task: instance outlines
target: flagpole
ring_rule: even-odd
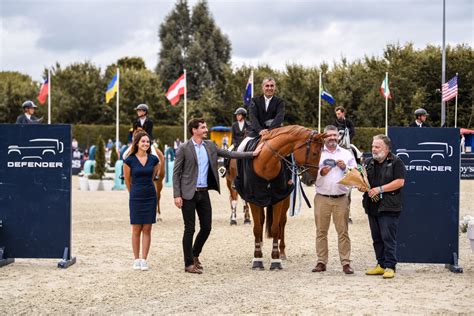
[[[457,113],[458,97],[458,93],[456,93],[455,100],[455,116],[454,127],[457,128]],[[456,73],[456,83],[458,79],[458,73]]]
[[[322,72],[320,72],[319,77],[319,98],[318,115],[318,132],[321,133],[321,101],[322,83]]]
[[[184,78],[185,82],[184,87],[184,125],[184,135],[183,142],[187,140],[187,84],[186,73],[186,69],[184,69]]]
[[[445,41],[446,26],[445,25],[445,0],[443,0],[443,25],[442,32],[443,30],[442,39],[442,82],[441,87],[445,82],[445,76],[446,62]],[[442,97],[441,106],[441,127],[445,127],[446,115],[446,110],[445,103]]]
[[[120,80],[120,70],[121,69],[117,68],[117,89],[116,108],[116,150],[119,150],[119,92],[120,88],[119,84]]]
[[[48,124],[51,124],[51,77],[50,68],[48,68]]]
[[[385,95],[385,129],[385,133],[388,137],[388,95]],[[386,72],[386,76],[385,81],[386,87],[388,87],[388,72]]]
[[[251,80],[252,84],[251,93],[251,100],[253,99],[254,95],[254,73],[252,69],[251,72]]]

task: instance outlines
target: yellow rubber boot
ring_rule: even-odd
[[[394,278],[395,275],[395,271],[393,269],[387,268],[383,274],[383,278],[385,279]]]
[[[386,270],[384,269],[378,264],[375,268],[370,269],[366,271],[366,275],[384,275],[384,274]]]

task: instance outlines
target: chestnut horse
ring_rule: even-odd
[[[162,220],[161,215],[160,203],[161,193],[163,186],[163,182],[165,175],[165,159],[164,155],[160,149],[156,146],[155,145],[155,149],[159,159],[160,168],[158,174],[158,179],[154,179],[154,183],[156,191],[157,199],[157,220],[160,221]]]
[[[292,125],[275,129],[261,139],[259,143],[264,143],[262,150],[258,156],[254,158],[252,163],[255,173],[260,177],[268,181],[276,178],[280,173],[283,163],[287,164],[293,172],[302,176],[301,181],[307,185],[312,185],[316,180],[319,167],[319,162],[325,134],[318,134],[317,132],[298,125]],[[252,261],[252,269],[264,270],[262,249],[263,233],[263,226],[266,218],[266,229],[267,237],[273,239],[270,270],[282,269],[281,259],[286,258],[285,251],[284,235],[287,218],[287,212],[290,202],[290,196],[267,208],[266,217],[264,213],[265,208],[249,202],[254,222],[253,230],[255,241],[254,257]],[[293,154],[296,165],[293,164],[286,159],[289,154]]]
[[[237,174],[237,164],[235,159],[231,159],[229,162],[229,166],[226,175],[226,183],[231,196],[229,196],[231,207],[231,212],[230,225],[237,225],[237,205],[239,196],[237,191],[233,188],[232,184]],[[242,199],[244,204],[243,208],[244,214],[244,224],[251,224],[249,206],[246,201]]]

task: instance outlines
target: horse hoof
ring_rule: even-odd
[[[281,262],[281,259],[272,259],[271,266],[270,265],[270,270],[279,270],[283,269]]]
[[[252,261],[252,270],[264,270],[263,259],[261,258],[254,258]]]
[[[235,220],[231,220],[230,223],[231,226],[236,225],[237,225],[237,221]]]
[[[287,256],[285,255],[280,254],[280,259],[283,260],[287,260]]]
[[[251,224],[251,220],[249,219],[245,219],[244,222],[244,224],[246,224],[250,225]]]

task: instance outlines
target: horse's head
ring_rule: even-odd
[[[294,153],[294,157],[300,171],[302,175],[301,180],[304,184],[309,185],[313,185],[316,181],[319,169],[319,162],[321,154],[321,149],[324,144],[323,140],[327,134],[319,134],[315,131],[311,131],[309,135],[303,143],[298,144],[295,148]]]

